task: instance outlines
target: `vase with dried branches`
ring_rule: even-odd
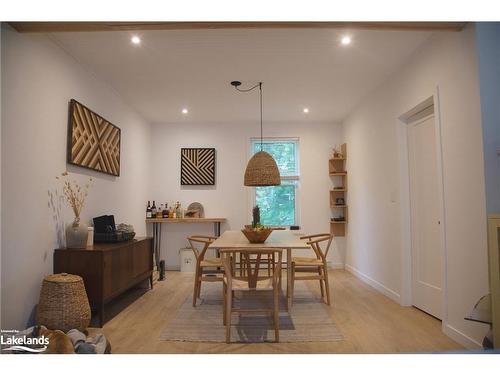
[[[87,225],[82,225],[80,218],[80,215],[85,204],[86,199],[88,195],[88,191],[92,183],[92,178],[90,177],[87,183],[81,185],[75,180],[71,178],[68,172],[64,172],[55,178],[63,183],[63,197],[65,201],[72,210],[75,217],[73,221],[66,226],[66,248],[85,248],[87,243],[88,229]]]

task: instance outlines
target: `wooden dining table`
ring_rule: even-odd
[[[309,249],[310,247],[306,240],[300,239],[301,234],[290,230],[274,230],[264,243],[256,244],[250,243],[240,230],[227,230],[222,235],[209,245],[209,249],[224,250],[233,250],[236,252],[241,252],[246,250],[244,249],[261,248],[273,249],[272,248],[286,249],[287,279],[287,287],[286,292],[287,304],[287,310],[291,310],[292,297],[290,293],[291,289],[291,275],[290,275],[292,255],[292,249]]]

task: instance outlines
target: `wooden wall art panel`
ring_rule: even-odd
[[[67,159],[68,163],[116,176],[120,176],[120,152],[121,130],[117,127],[85,106],[73,99],[70,103],[69,125],[68,132],[68,146]]]
[[[215,185],[215,177],[216,157],[214,148],[181,148],[181,185]]]

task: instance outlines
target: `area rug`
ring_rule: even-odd
[[[192,296],[188,297],[183,304],[175,317],[161,334],[160,340],[171,341],[202,342],[225,342],[225,327],[222,322],[222,286],[218,283],[205,283],[202,288],[201,298],[196,307],[192,307]],[[280,342],[327,342],[340,341],[344,339],[339,330],[327,311],[328,307],[317,298],[304,286],[295,285],[294,302],[291,314],[285,311],[286,299],[284,295],[280,295]],[[231,342],[248,342],[253,343],[274,341],[274,329],[271,315],[245,313],[240,315],[235,313],[232,317]],[[272,306],[272,294],[262,293],[257,294],[247,292],[243,295],[236,293],[234,303],[236,308],[259,308]]]

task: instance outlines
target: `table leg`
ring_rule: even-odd
[[[220,238],[220,222],[214,222],[214,236],[218,238],[219,236]],[[215,249],[217,259],[218,257],[219,259],[220,255],[219,249]],[[217,267],[217,269],[219,272],[221,268],[219,267]]]
[[[214,222],[214,236],[216,237],[220,237],[220,222]]]
[[[287,251],[287,255],[286,259],[287,263],[287,288],[286,292],[287,302],[287,311],[291,311],[291,292],[292,283],[291,276],[291,248],[287,248],[286,251]]]
[[[154,256],[154,263],[157,270],[158,268],[157,250],[158,246],[158,225],[157,223],[153,223],[153,230]]]
[[[158,240],[157,259],[157,268],[159,272],[160,257],[161,253],[162,232],[162,230],[161,232],[162,227],[161,223],[158,223]]]
[[[161,245],[161,223],[153,223],[153,240],[154,262],[155,267],[156,265],[156,269],[159,273],[159,261]]]

